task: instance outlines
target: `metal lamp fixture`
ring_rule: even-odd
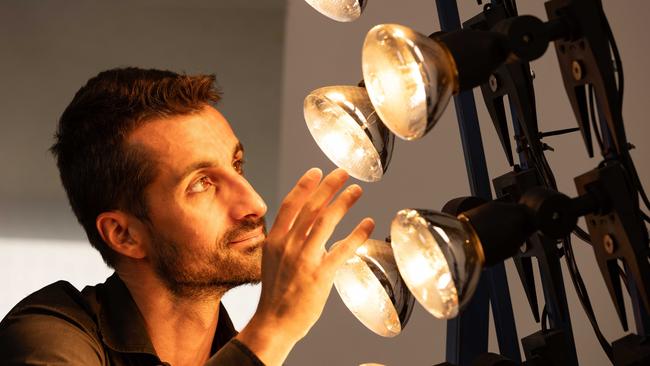
[[[466,201],[471,200],[474,207],[455,216],[440,212],[417,209],[405,209],[398,212],[391,224],[392,247],[397,265],[407,285],[418,301],[435,317],[445,319],[454,318],[469,300],[476,289],[482,268],[491,266],[515,255],[524,241],[538,229],[552,239],[562,238],[570,233],[575,226],[578,217],[595,209],[596,201],[588,195],[573,199],[552,190],[541,188],[534,188],[524,194],[518,203],[506,203],[495,201],[475,203],[479,199],[472,197],[453,200],[445,206],[468,206]]]
[[[384,24],[375,26],[367,33],[362,50],[362,64],[363,74],[369,96],[375,109],[388,128],[399,137],[408,140],[418,139],[427,133],[437,122],[453,94],[470,89],[485,82],[496,68],[509,60],[532,60],[541,56],[547,48],[550,36],[558,33],[562,24],[554,23],[546,24],[531,16],[520,16],[501,23],[492,31],[464,29],[447,33],[435,33],[428,37],[407,27],[395,24]]]
[[[484,257],[479,239],[467,223],[447,214],[433,211],[409,209],[405,209],[398,212],[391,225],[392,246],[397,265],[408,287],[423,307],[437,318],[447,319],[455,317],[461,308],[471,297],[476,287],[484,261]]]
[[[355,20],[360,17],[367,3],[367,0],[305,0],[307,3],[319,12],[331,19],[341,22],[350,22]]]
[[[352,176],[363,181],[372,182],[380,180],[388,167],[394,144],[394,136],[384,125],[375,112],[364,88],[351,86],[333,86],[318,89],[312,92],[304,100],[304,117],[310,132],[317,144],[330,160],[338,166],[344,169]]]
[[[365,87],[337,86],[318,89],[308,95],[304,103],[304,116],[310,131],[319,146],[332,161],[357,179],[372,182],[380,180],[386,171],[392,154],[394,135],[407,140],[420,138],[433,127],[441,115],[453,94],[479,84],[497,66],[504,61],[509,53],[502,45],[505,37],[495,32],[464,30],[433,38],[422,35],[406,27],[394,24],[386,24],[373,27],[365,38],[362,55],[362,64]],[[477,67],[474,55],[464,49],[465,44],[471,46],[470,50],[485,49],[488,55]]]
[[[405,284],[397,268],[390,245],[386,242],[370,239],[358,248],[355,255],[338,270],[335,276],[334,284],[341,298],[350,311],[368,328],[377,334],[386,337],[392,337],[399,334],[408,321],[414,304],[414,299]]]
[[[366,36],[362,52],[362,70],[369,96],[378,114],[390,130],[402,139],[409,140],[420,138],[434,126],[454,92],[458,89],[455,64],[447,49],[442,44],[401,25],[391,24],[384,24],[373,27]]]

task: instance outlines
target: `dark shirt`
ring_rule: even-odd
[[[139,365],[169,365],[158,357],[145,328],[144,320],[127,288],[117,275],[113,274],[105,283],[86,287],[80,292],[67,282],[59,281],[31,294],[14,307],[0,323],[0,366],[24,365],[114,366]],[[260,366],[264,365],[246,346],[233,338],[237,333],[224,307],[220,305],[218,323],[212,345],[211,356],[206,365],[217,366]]]

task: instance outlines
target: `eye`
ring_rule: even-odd
[[[200,193],[208,190],[213,185],[209,177],[205,176],[203,176],[203,177],[193,183],[188,187],[187,192],[190,193]]]
[[[244,173],[243,164],[244,166],[245,160],[241,159],[239,159],[235,161],[234,160],[233,165],[234,169],[240,174],[243,175]]]

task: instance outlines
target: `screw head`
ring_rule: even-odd
[[[572,69],[572,74],[575,80],[577,81],[582,80],[584,76],[584,72],[583,67],[580,61],[576,60],[573,60],[571,65]]]
[[[616,244],[612,236],[608,234],[605,234],[603,238],[603,245],[605,250],[607,254],[613,254],[616,249]]]

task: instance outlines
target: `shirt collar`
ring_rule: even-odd
[[[124,282],[123,282],[115,272],[104,284],[97,286],[97,299],[101,306],[98,322],[103,341],[107,346],[115,351],[123,353],[143,353],[157,356],[146,329],[144,319]],[[212,342],[211,354],[216,353],[220,348],[237,334],[229,316],[224,306],[220,303],[217,328]]]

